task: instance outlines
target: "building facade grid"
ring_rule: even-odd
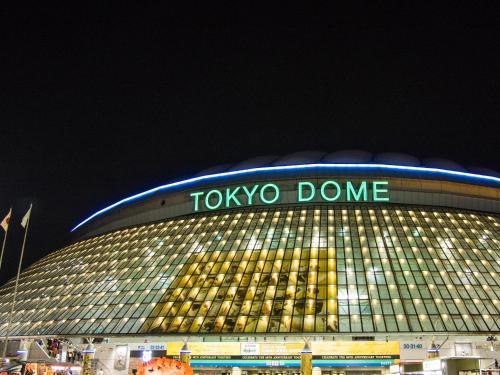
[[[119,230],[75,243],[48,255],[23,272],[10,335],[17,336],[61,335],[271,333],[493,332],[500,331],[499,301],[500,297],[500,227],[498,215],[423,206],[360,204],[342,204],[252,208],[197,214]],[[0,335],[5,333],[13,290],[12,280],[0,290]]]

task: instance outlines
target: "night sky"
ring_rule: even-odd
[[[243,8],[234,1],[204,9],[182,9],[139,3],[135,9],[104,3],[78,8],[48,7],[47,3],[1,6],[0,59],[0,214],[2,218],[12,204],[14,213],[0,277],[1,283],[15,274],[22,237],[19,221],[31,201],[34,206],[24,265],[28,265],[70,241],[69,229],[89,214],[121,198],[167,182],[186,177],[212,165],[240,161],[253,156],[311,150],[365,149],[372,152],[397,151],[421,157],[444,157],[467,166],[474,165],[500,170],[499,144],[500,96],[500,50],[499,9],[481,2],[469,10],[460,5],[439,9],[432,3],[426,9],[366,8],[351,11],[329,8]]]

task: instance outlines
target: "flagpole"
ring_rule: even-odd
[[[8,342],[10,326],[11,322],[12,315],[14,311],[16,303],[18,285],[22,264],[27,235],[31,216],[31,211],[32,205],[30,202],[29,214],[26,225],[24,236],[18,268],[15,284],[13,298],[10,312],[8,318],[6,329],[5,339],[2,356],[2,359],[5,361]]]
[[[7,224],[7,228],[5,231],[5,233],[3,241],[2,248],[0,256],[0,270],[1,270],[3,258],[5,246],[6,245],[6,241],[9,227],[11,226]],[[12,207],[7,215],[9,216],[11,212],[12,209]]]
[[[8,226],[7,229],[5,232],[5,233],[3,241],[2,248],[0,256],[0,270],[1,270],[3,258],[5,246],[6,245],[6,241],[8,232]]]

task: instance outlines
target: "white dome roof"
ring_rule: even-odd
[[[288,154],[283,156],[269,155],[253,157],[238,163],[232,164],[223,164],[208,168],[195,175],[197,176],[262,167],[320,163],[345,164],[372,163],[406,166],[420,166],[457,171],[469,172],[494,176],[500,176],[498,172],[484,168],[477,167],[473,168],[466,168],[455,162],[441,158],[428,158],[421,160],[411,155],[405,153],[389,152],[375,154],[362,150],[343,150],[327,153],[315,150],[308,150]]]

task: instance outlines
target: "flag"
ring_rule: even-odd
[[[26,228],[28,222],[30,218],[32,205],[31,204],[29,209],[22,219],[21,224],[22,227],[25,228]]]
[[[7,232],[9,225],[11,217],[12,210],[11,208],[6,216],[5,216],[0,225],[5,230],[3,231]]]

